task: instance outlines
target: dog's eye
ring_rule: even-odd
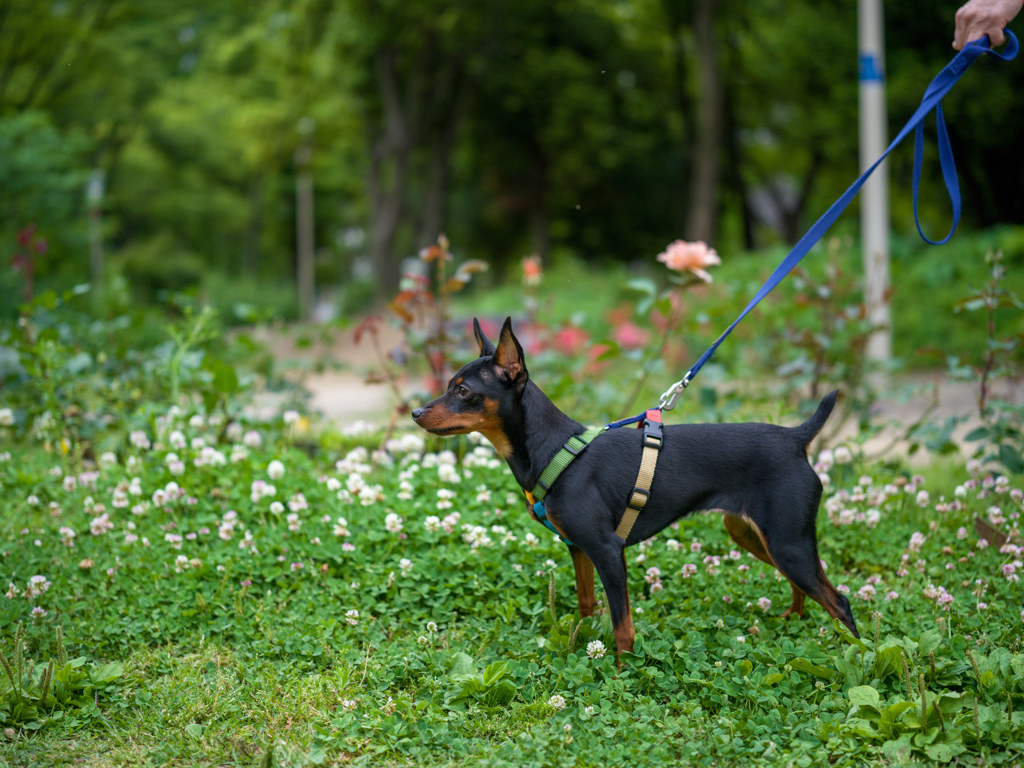
[[[470,393],[470,390],[464,385],[459,386],[459,395],[463,398],[467,397]]]

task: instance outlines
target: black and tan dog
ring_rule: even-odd
[[[625,542],[614,533],[634,487],[642,450],[642,431],[635,429],[611,429],[588,446],[554,482],[544,501],[550,522],[571,543],[580,616],[590,616],[595,608],[594,575],[595,566],[606,591],[618,652],[632,651],[634,632],[627,588],[625,546],[648,539],[681,517],[700,510],[724,511],[725,526],[732,539],[759,559],[776,567],[791,582],[793,603],[783,616],[804,615],[805,595],[812,598],[857,635],[849,601],[830,584],[821,567],[816,543],[816,516],[823,488],[807,457],[807,445],[821,429],[836,403],[836,391],[825,397],[813,417],[795,429],[767,424],[688,424],[665,427],[663,445],[649,500]],[[446,393],[411,413],[417,424],[435,435],[450,435],[477,431],[485,435],[507,462],[522,489],[534,489],[543,470],[571,436],[583,433],[586,428],[560,411],[529,378],[522,348],[506,319],[496,348],[473,322],[481,357],[464,366],[450,381]]]

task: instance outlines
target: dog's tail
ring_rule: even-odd
[[[824,397],[813,416],[801,425],[792,429],[801,446],[807,446],[821,430],[829,417],[837,401],[838,390],[834,390]]]

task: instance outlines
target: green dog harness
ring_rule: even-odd
[[[643,451],[640,468],[635,486],[630,494],[624,514],[615,533],[626,541],[637,518],[649,500],[650,492],[658,457],[663,443],[663,434],[660,409],[653,409],[646,412],[637,427],[644,429]],[[536,519],[568,545],[573,546],[571,542],[562,535],[547,517],[544,500],[555,481],[580,453],[609,428],[608,426],[592,427],[579,435],[572,436],[556,454],[544,470],[532,491],[523,489]]]

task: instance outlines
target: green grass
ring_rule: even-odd
[[[452,457],[395,448],[392,468],[358,449],[346,457],[329,449],[313,458],[293,447],[287,428],[262,426],[262,446],[237,453],[221,428],[183,414],[164,420],[150,450],[128,448],[100,469],[94,487],[65,488],[62,476],[87,470],[29,443],[8,444],[12,457],[0,463],[0,578],[23,591],[31,575],[44,575],[52,584],[41,597],[0,598],[0,651],[10,658],[14,626],[26,624],[29,657],[44,662],[57,625],[62,627],[69,654],[93,664],[123,661],[124,674],[100,695],[25,719],[12,711],[10,686],[0,686],[0,713],[14,737],[0,739],[0,765],[258,765],[268,756],[277,765],[665,765],[849,765],[946,761],[1014,764],[1024,748],[1024,590],[999,570],[1016,556],[976,547],[976,534],[958,537],[958,529],[1001,508],[1007,533],[1018,530],[1021,505],[1015,494],[969,490],[959,511],[936,510],[968,476],[958,460],[942,458],[923,472],[930,500],[918,507],[916,493],[826,502],[819,516],[819,540],[832,582],[849,586],[863,645],[833,628],[822,608],[810,603],[806,620],[781,621],[790,590],[772,569],[747,556],[731,559],[732,544],[715,515],[694,516],[628,555],[638,646],[617,671],[613,654],[589,658],[588,643],[615,648],[607,615],[576,620],[573,574],[565,548],[526,516],[518,488],[490,449],[452,441],[426,447],[459,449]],[[867,465],[858,459],[832,468],[829,497],[871,475],[869,494],[910,476],[899,463]],[[381,486],[382,499],[350,503],[329,487],[325,479]],[[171,448],[173,429],[222,451],[227,462],[193,465],[201,447]],[[152,495],[173,481],[187,491],[180,498],[157,505]],[[931,584],[956,598],[948,612],[924,595]],[[459,511],[452,531],[429,530],[425,520]],[[253,481],[273,482],[275,494],[251,500]],[[101,503],[113,529],[91,534]],[[218,534],[231,509],[238,514],[228,541]],[[854,597],[873,577],[879,580],[870,602]],[[928,718],[922,727],[918,677],[923,674]],[[274,501],[294,504],[296,519],[270,509]],[[284,475],[270,480],[267,467],[275,458],[284,464]],[[919,552],[907,548],[914,531],[928,537]],[[438,509],[440,489],[454,492],[451,508]],[[876,528],[862,521],[872,504],[881,514]],[[385,527],[391,512],[403,519],[400,533]],[[456,472],[438,470],[437,459],[458,461]],[[182,474],[171,474],[170,451],[183,462]],[[707,571],[706,556],[721,557],[716,574]],[[119,483],[130,504],[113,506]],[[842,510],[852,510],[854,521],[839,525]],[[334,535],[339,515],[350,535]],[[872,716],[875,695],[884,718]],[[254,547],[240,548],[249,530]]]

